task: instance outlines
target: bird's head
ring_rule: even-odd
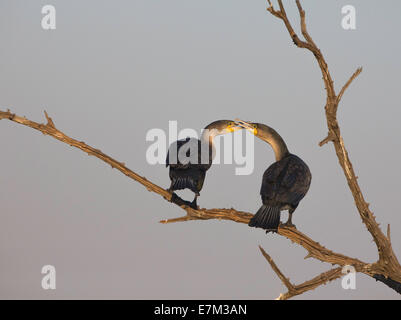
[[[220,135],[230,133],[241,129],[244,128],[235,122],[236,121],[230,120],[218,120],[211,123],[205,127],[205,130],[210,130],[208,131],[214,132],[213,136]]]

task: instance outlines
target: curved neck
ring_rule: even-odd
[[[213,145],[213,141],[216,136],[220,134],[219,133],[218,130],[214,129],[209,129],[205,128],[202,133],[201,138],[201,142],[206,143],[210,144],[208,145]]]
[[[288,148],[287,147],[284,141],[280,135],[273,129],[272,128],[262,124],[259,124],[257,130],[257,134],[255,135],[264,141],[270,144],[275,154],[276,161],[278,161],[285,157],[285,156],[289,154]]]
[[[215,159],[216,151],[214,144],[214,139],[218,134],[217,130],[211,130],[205,129],[202,133],[200,140],[201,141],[201,145],[207,145],[206,150],[208,150],[209,160]]]

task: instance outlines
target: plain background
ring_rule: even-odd
[[[163,165],[151,166],[146,161],[146,132],[154,127],[168,130],[168,120],[178,120],[179,127],[199,130],[214,120],[240,118],[269,124],[283,136],[290,150],[308,162],[313,175],[311,189],[294,214],[294,222],[300,230],[330,249],[369,262],[377,260],[375,245],[361,222],[332,145],[317,146],[327,133],[324,111],[325,95],[320,71],[312,54],[293,45],[283,23],[266,12],[266,1],[227,0],[45,1],[0,0],[0,107],[39,122],[44,122],[43,109],[47,111],[61,131],[105,152],[161,186],[169,186],[168,172]],[[304,260],[305,250],[284,238],[232,222],[200,221],[163,225],[158,220],[181,216],[184,212],[97,159],[29,128],[5,120],[0,123],[1,172],[0,177],[0,298],[79,299],[87,298],[158,299],[269,299],[277,297],[285,288],[259,252],[258,245],[262,245],[288,277],[296,283],[307,280],[332,266],[310,259]],[[399,40],[401,3],[397,1],[303,1],[310,33],[326,57],[338,90],[359,65],[365,70],[346,92],[338,113],[343,136],[365,197],[384,229],[391,222],[393,249],[401,258],[400,171],[400,102],[401,44]],[[234,176],[235,165],[215,165],[209,172],[198,203],[203,207],[233,208],[255,212],[260,205],[259,188],[263,172],[274,160],[273,152],[264,142],[256,141],[255,171],[250,176]],[[399,295],[384,285],[357,273],[356,290],[342,290],[340,279],[297,298],[305,299],[399,299]],[[46,31],[41,28],[41,7],[47,4],[56,6],[57,30]],[[47,264],[55,265],[57,273],[57,290],[41,289],[41,267]],[[348,4],[356,7],[356,31],[341,28],[341,7]],[[286,7],[294,28],[300,29],[295,3],[286,0]]]

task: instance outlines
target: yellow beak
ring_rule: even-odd
[[[231,125],[227,126],[227,131],[232,132],[236,131],[242,128],[241,126],[234,124],[235,125]]]
[[[239,119],[235,119],[235,123],[243,128],[247,129],[249,131],[255,135],[257,135],[258,132],[256,128],[250,123]]]

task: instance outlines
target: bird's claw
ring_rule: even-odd
[[[288,222],[284,223],[279,224],[283,227],[292,228],[296,229],[296,225],[291,222],[286,221]]]

